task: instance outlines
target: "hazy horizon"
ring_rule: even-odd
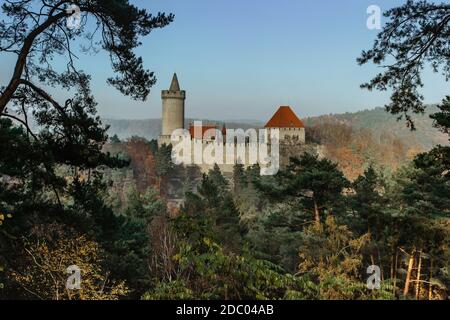
[[[234,118],[224,119],[218,118],[196,117],[186,116],[186,121],[193,120],[217,121],[219,122],[223,121],[234,122],[238,123],[241,122],[245,123],[256,122],[261,123],[266,122],[270,119],[246,118]],[[311,118],[323,116],[328,115],[338,115],[348,113],[353,113],[378,109],[383,107],[378,106],[371,108],[365,108],[360,110],[329,113],[320,114],[300,117],[304,119],[307,118]],[[139,118],[115,117],[100,116],[103,120],[126,120],[139,121],[156,120],[160,120],[161,116],[157,117]],[[281,105],[274,107],[273,112],[274,114]],[[434,103],[429,105],[435,105]]]

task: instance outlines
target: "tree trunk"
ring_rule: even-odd
[[[378,246],[377,247],[378,261],[381,273],[381,280],[383,283],[385,279],[384,278],[384,272],[382,263],[380,250]]]
[[[433,268],[433,261],[432,257],[430,263],[429,280],[429,284],[428,299],[431,300],[432,300],[432,284]]]
[[[390,276],[391,279],[394,279],[394,267],[395,255],[393,254],[391,254],[391,261]]]
[[[315,221],[319,223],[320,223],[320,215],[317,203],[315,199],[313,200],[314,204],[314,209]]]
[[[416,300],[420,300],[420,286],[421,270],[422,258],[421,253],[423,252],[419,251],[418,264],[417,274],[416,281]]]
[[[414,263],[414,261],[415,249],[414,249],[411,254],[409,260],[407,272],[404,289],[403,294],[405,296],[407,296],[409,291],[410,283],[411,279],[411,275]]]
[[[395,296],[396,292],[397,277],[398,261],[398,249],[396,246],[395,257],[394,271],[393,276],[393,293]]]

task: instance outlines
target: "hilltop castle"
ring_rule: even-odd
[[[270,142],[271,135],[276,131],[279,138],[279,145],[281,162],[287,162],[282,159],[304,151],[305,142],[305,127],[303,123],[289,106],[281,106],[263,128],[264,132],[264,140]],[[186,91],[181,90],[178,79],[176,74],[174,74],[169,90],[163,90],[161,95],[162,99],[162,132],[158,139],[158,145],[172,144],[171,137],[172,133],[178,129],[185,129],[185,109]],[[191,123],[185,132],[189,134],[189,139],[191,139],[191,149],[194,150],[196,145],[200,145],[205,148],[214,143],[220,138],[224,145],[230,147],[231,152],[234,156],[239,152],[239,148],[247,146],[250,142],[248,141],[227,140],[227,133],[231,131],[224,126],[220,129],[217,125],[209,124],[205,124]],[[225,160],[227,155],[220,155],[224,160],[219,166],[223,172],[232,172],[235,162],[230,163]],[[239,161],[246,166],[252,165],[248,149],[245,149],[245,159],[239,158]],[[197,162],[196,164],[205,172],[209,170],[215,163],[209,163]]]

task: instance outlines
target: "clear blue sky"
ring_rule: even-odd
[[[153,87],[151,95],[145,103],[136,102],[124,97],[105,84],[105,79],[112,74],[107,58],[104,54],[80,57],[79,66],[93,74],[93,90],[99,103],[98,109],[101,116],[117,118],[156,118],[161,116],[160,90],[168,88],[173,72],[177,72],[182,89],[187,91],[186,113],[188,117],[230,120],[248,119],[265,120],[271,116],[279,105],[291,105],[300,117],[359,110],[385,105],[390,94],[360,90],[359,85],[378,72],[375,66],[357,66],[356,59],[361,51],[370,47],[377,32],[366,28],[367,6],[374,4],[379,5],[382,11],[405,2],[397,0],[182,0],[137,0],[132,2],[153,12],[159,11],[172,12],[176,16],[173,24],[155,32],[143,39],[143,45],[138,51],[144,58],[146,67],[156,72],[158,83]],[[427,72],[424,77],[426,86],[423,91],[427,102],[432,103],[439,102],[448,91],[448,85],[443,77]],[[11,71],[11,59],[0,56],[0,84]]]

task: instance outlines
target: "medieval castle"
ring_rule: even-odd
[[[270,141],[271,134],[276,130],[279,143],[280,164],[286,163],[289,157],[305,151],[305,126],[289,106],[281,106],[262,129],[264,133],[264,140]],[[176,73],[174,75],[169,90],[162,90],[162,132],[158,139],[158,145],[169,144],[174,144],[171,138],[174,131],[180,129],[185,129],[185,108],[186,92],[180,89],[180,87]],[[251,159],[248,149],[249,141],[226,140],[228,131],[225,125],[221,128],[216,125],[199,123],[190,124],[188,129],[183,131],[189,133],[189,137],[191,144],[191,150],[195,150],[195,145],[201,145],[202,150],[215,142],[217,143],[217,139],[223,139],[223,144],[228,146],[231,151],[232,155],[236,155],[241,147],[245,149],[245,155],[237,158],[245,166],[249,166],[255,164]],[[218,162],[219,166],[224,173],[231,172],[236,161],[230,162],[226,160],[227,154],[222,154],[223,160]],[[204,173],[213,167],[214,162],[195,162]]]

